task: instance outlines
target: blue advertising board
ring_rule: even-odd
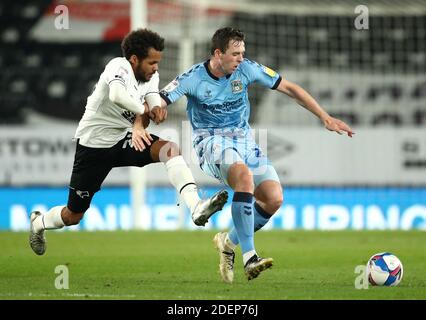
[[[339,230],[349,229],[356,230],[410,230],[415,229],[426,230],[426,188],[327,188],[289,187],[284,189],[284,202],[281,208],[263,229],[267,230],[272,229]],[[205,228],[193,225],[188,211],[183,203],[179,205],[179,197],[172,187],[150,187],[145,192],[146,202],[136,219],[131,206],[130,189],[126,187],[105,187],[94,196],[91,207],[86,213],[80,225],[66,228],[73,230],[127,230],[136,227],[149,230],[204,229],[226,229],[232,226],[231,213],[231,205],[232,193],[230,189],[230,199],[222,211],[214,215]],[[66,204],[68,193],[67,188],[32,188],[0,188],[0,230],[8,230],[21,231],[28,230],[29,222],[28,213],[36,209],[44,212],[56,205]],[[205,196],[212,195],[218,188],[202,188],[201,193]]]

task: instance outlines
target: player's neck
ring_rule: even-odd
[[[222,70],[218,62],[213,60],[214,59],[210,59],[209,63],[208,64],[209,71],[215,76],[218,78],[220,78],[226,76],[226,75]]]

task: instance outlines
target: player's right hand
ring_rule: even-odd
[[[138,151],[143,151],[146,149],[146,145],[149,146],[151,145],[151,141],[153,141],[153,139],[147,130],[144,129],[140,127],[135,128],[134,126],[132,133],[132,146]]]
[[[149,115],[150,119],[154,121],[157,125],[167,119],[167,108],[158,106],[156,106],[150,111]]]
[[[351,137],[355,134],[354,132],[346,123],[339,119],[329,116],[324,120],[324,124],[326,128],[330,131],[334,131],[341,135],[345,131],[349,137]]]

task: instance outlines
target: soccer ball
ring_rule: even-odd
[[[367,264],[367,275],[369,283],[374,286],[395,286],[399,284],[402,279],[403,275],[403,266],[400,260],[394,255],[391,253],[386,252],[373,255],[369,260]]]

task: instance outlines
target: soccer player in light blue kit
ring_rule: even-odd
[[[245,49],[244,34],[239,30],[227,27],[216,31],[212,38],[211,58],[205,62],[194,65],[191,69],[179,76],[162,90],[160,94],[163,100],[162,106],[170,105],[184,95],[188,98],[187,111],[193,130],[193,144],[199,159],[201,170],[230,186],[234,191],[232,206],[233,229],[228,233],[223,232],[216,234],[214,241],[220,257],[220,272],[223,280],[229,283],[233,281],[234,250],[239,243],[242,250],[245,273],[249,281],[254,278],[273,265],[273,258],[259,258],[254,245],[254,232],[262,228],[282,205],[283,195],[281,184],[277,174],[267,157],[258,146],[251,135],[249,123],[250,105],[248,98],[248,88],[251,83],[256,82],[266,87],[286,94],[320,118],[327,129],[339,133],[346,132],[350,137],[354,133],[343,121],[333,118],[301,87],[281,77],[278,73],[256,62],[244,58]],[[165,119],[166,113],[150,115],[158,123]]]

